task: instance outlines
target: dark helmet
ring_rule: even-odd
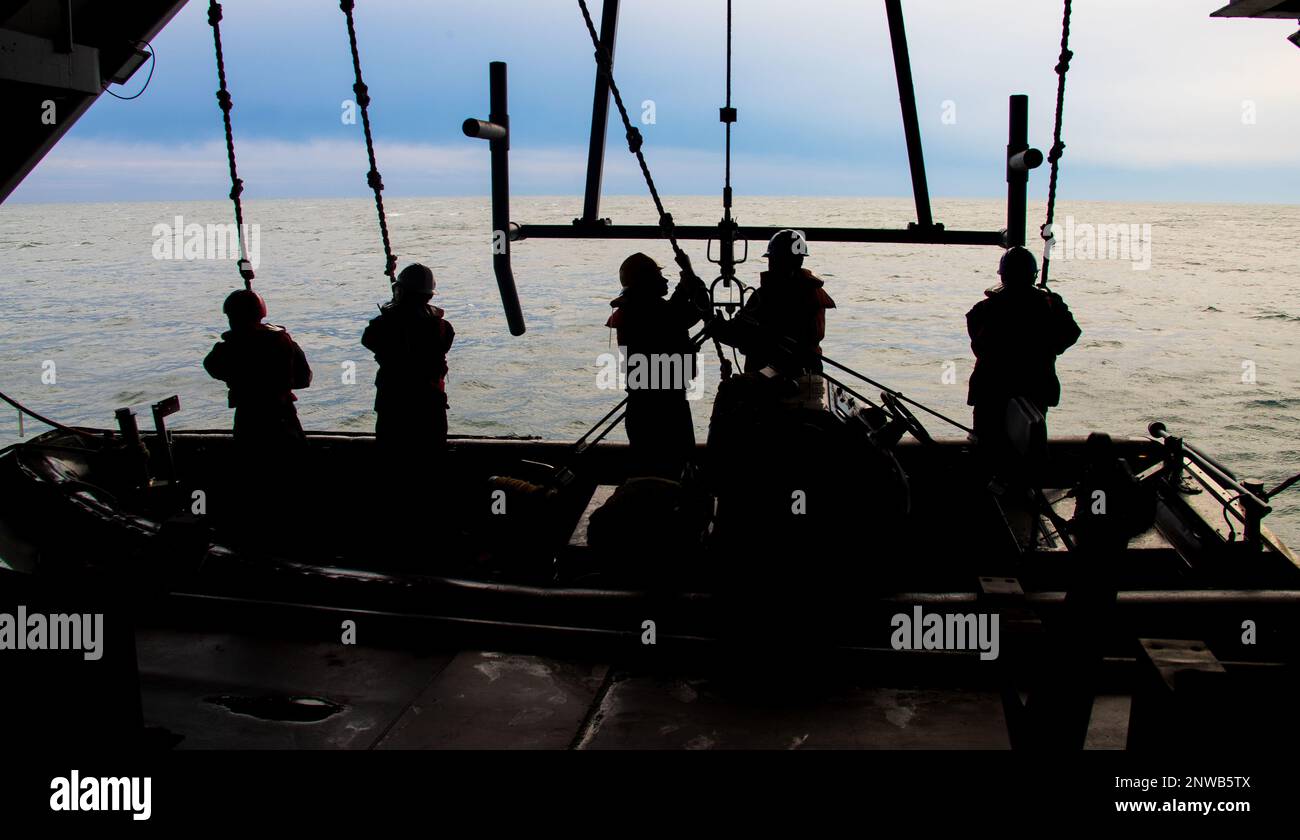
[[[800,259],[808,254],[807,241],[804,232],[790,229],[782,229],[772,236],[763,257],[782,256],[788,255]]]
[[[239,289],[229,294],[223,303],[223,313],[233,322],[259,322],[267,316],[267,307],[261,296],[251,289]]]
[[[1038,275],[1038,267],[1036,259],[1032,253],[1024,247],[1017,246],[1008,249],[1001,258],[998,271],[1001,276],[1004,285],[1026,285],[1032,283]]]
[[[416,292],[431,295],[435,294],[436,281],[431,270],[422,264],[413,263],[404,268],[398,275],[394,285]]]
[[[622,288],[626,290],[637,287],[645,283],[656,280],[663,280],[663,268],[652,258],[643,252],[637,252],[625,259],[619,268],[619,277]]]

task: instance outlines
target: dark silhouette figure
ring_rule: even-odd
[[[264,551],[291,550],[297,529],[285,526],[303,520],[307,504],[301,493],[306,448],[305,437],[296,412],[293,390],[309,387],[313,376],[303,352],[283,327],[262,323],[268,311],[262,298],[251,290],[237,290],[228,296],[223,307],[231,325],[203,362],[210,375],[227,383],[230,406],[234,408],[234,454],[219,495],[228,505],[229,529],[236,543],[256,555]]]
[[[820,341],[824,340],[826,309],[835,308],[834,300],[825,292],[823,281],[802,265],[808,249],[802,232],[787,229],[776,232],[767,247],[768,270],[761,273],[759,287],[750,294],[745,305],[733,320],[715,322],[711,333],[723,342],[738,347],[745,355],[744,373],[755,373],[769,366],[786,375],[796,376],[804,372],[822,372]]]
[[[967,313],[967,324],[976,363],[969,382],[968,404],[973,406],[975,434],[990,453],[1005,449],[1008,441],[1006,429],[1009,402],[1023,397],[1045,418],[1049,408],[1060,404],[1060,384],[1055,371],[1055,359],[1078,340],[1081,331],[1061,296],[1033,285],[1039,271],[1033,254],[1023,247],[1013,247],[1003,255],[999,267],[1002,283],[986,291],[986,296]]]
[[[679,478],[695,447],[693,421],[685,392],[696,371],[696,354],[688,330],[702,319],[702,308],[707,307],[707,292],[702,281],[688,267],[681,272],[681,278],[671,297],[665,298],[669,287],[661,266],[646,254],[635,252],[620,265],[619,276],[622,293],[610,303],[615,310],[605,324],[615,329],[619,347],[626,353],[628,402],[625,422],[636,470],[639,474]]]
[[[300,446],[305,438],[294,404],[296,398],[292,390],[310,387],[312,373],[302,350],[283,327],[262,322],[268,312],[263,299],[252,290],[238,290],[227,296],[223,308],[231,326],[204,360],[204,367],[211,376],[225,382],[229,389],[228,404],[235,409],[234,438],[243,449],[272,450]]]
[[[380,307],[380,314],[369,322],[362,336],[362,344],[374,354],[379,366],[376,382],[376,436],[379,447],[389,455],[420,462],[440,456],[446,445],[448,404],[445,391],[448,352],[454,340],[455,332],[450,322],[445,320],[443,310],[428,303],[435,292],[436,281],[430,269],[420,264],[411,264],[401,271],[393,287],[394,299]]]

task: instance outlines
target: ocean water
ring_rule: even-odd
[[[1048,417],[1052,434],[1140,434],[1155,419],[1216,455],[1239,474],[1273,484],[1300,470],[1300,251],[1300,206],[1062,202],[1057,217],[1071,235],[1052,264],[1052,287],[1066,298],[1083,329],[1081,341],[1058,361],[1064,401]],[[0,390],[63,422],[112,427],[114,408],[133,405],[147,425],[149,403],[179,393],[182,411],[171,419],[176,428],[221,428],[231,421],[223,385],[207,377],[200,362],[224,328],[222,298],[241,283],[231,260],[162,258],[160,225],[228,223],[229,202],[0,205],[0,314]],[[621,397],[597,386],[598,359],[613,343],[606,321],[621,259],[638,248],[671,265],[667,243],[528,240],[514,244],[514,268],[529,329],[521,338],[508,335],[491,269],[488,203],[480,198],[389,199],[391,236],[400,261],[425,261],[438,276],[438,298],[457,330],[448,383],[451,432],[576,438]],[[365,199],[249,201],[246,220],[259,225],[257,287],[268,300],[271,322],[285,325],[304,349],[316,373],[312,387],[300,393],[299,411],[307,429],[371,430],[374,362],[359,343],[360,332],[388,291],[373,204]],[[829,315],[825,353],[966,423],[965,386],[972,364],[963,315],[996,280],[997,250],[977,247],[830,244],[813,241],[807,265],[823,278],[839,307]],[[902,226],[914,211],[904,199],[745,198],[735,208],[741,223],[804,226]],[[998,200],[936,200],[935,217],[949,228],[999,229],[1005,211]],[[580,198],[516,198],[512,218],[525,223],[568,223],[580,211]],[[1278,497],[1268,523],[1293,546],[1300,546],[1300,488]],[[715,197],[667,197],[677,223],[713,224],[721,214]],[[620,223],[655,222],[648,197],[607,198],[601,213]],[[717,359],[703,353],[705,392],[693,408],[701,440],[717,378]],[[17,412],[0,410],[0,446],[20,439]],[[763,243],[752,243],[740,278],[756,283]],[[1100,247],[1089,247],[1088,230],[1124,224],[1127,240],[1103,228]],[[687,246],[701,275],[712,278],[702,244]],[[961,433],[921,415],[936,436]],[[45,428],[29,419],[26,435]]]

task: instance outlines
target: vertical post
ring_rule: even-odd
[[[1012,164],[1013,159],[1029,149],[1028,140],[1028,96],[1022,95],[1011,95],[1009,102],[1009,130],[1007,152],[1007,181],[1008,185],[1006,247],[1025,246],[1028,170]]]
[[[174,485],[176,479],[174,461],[171,446],[170,434],[166,426],[165,418],[179,410],[180,406],[178,396],[173,396],[152,405],[152,411],[158,443],[157,452],[162,480],[169,485]]]
[[[901,0],[885,0],[886,9],[898,87],[919,227],[928,229],[934,225],[932,216],[915,99],[914,87],[901,4]]]
[[[136,487],[143,488],[149,486],[150,478],[148,467],[148,450],[141,438],[135,416],[129,407],[118,408],[115,413],[124,447],[124,451],[132,463],[132,469],[136,474]]]
[[[592,114],[583,214],[579,221],[583,224],[599,224],[599,214],[610,95],[609,81],[597,62]],[[604,0],[600,28],[600,44],[605,53],[609,56],[611,69],[613,65],[619,6],[619,0]]]
[[[495,61],[490,63],[490,107],[489,122],[504,129],[501,136],[489,139],[491,166],[492,199],[493,255],[494,272],[497,280],[510,332],[517,336],[525,333],[525,325],[511,266],[510,247],[511,233],[508,153],[510,144],[507,87],[507,66],[505,62]]]
[[[74,50],[74,41],[72,7],[72,0],[66,0],[61,6],[61,25],[54,38],[54,51],[63,54],[71,54]]]
[[[1258,500],[1264,497],[1265,489],[1263,482],[1248,480],[1242,480],[1241,485],[1254,496],[1242,496],[1241,503],[1245,518],[1243,538],[1248,547],[1255,551],[1261,550],[1263,545],[1262,520],[1268,509],[1262,508]]]

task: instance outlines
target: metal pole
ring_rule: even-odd
[[[511,265],[510,248],[511,231],[508,153],[510,144],[507,90],[507,66],[505,62],[490,62],[490,122],[505,129],[504,136],[489,139],[492,189],[493,264],[510,332],[517,336],[525,333],[525,325]]]
[[[610,93],[608,76],[601,71],[598,62],[595,82],[583,214],[578,221],[582,224],[598,224],[607,130],[607,121]],[[604,0],[601,20],[600,43],[609,57],[611,68],[613,64],[618,20],[619,0]]]
[[[933,227],[933,223],[915,99],[915,94],[901,4],[901,0],[884,0],[889,27],[913,187],[919,227],[925,228]]]
[[[1006,247],[1024,246],[1026,241],[1025,233],[1027,206],[1028,169],[1012,162],[1024,159],[1017,157],[1029,149],[1028,140],[1028,95],[1011,95],[1009,103],[1009,137],[1007,149],[1007,178],[1008,188]]]

